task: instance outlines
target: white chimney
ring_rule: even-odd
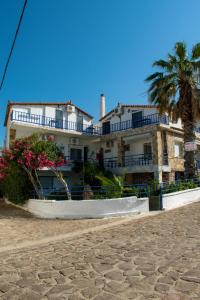
[[[101,94],[100,97],[100,119],[105,116],[105,98],[104,94]]]

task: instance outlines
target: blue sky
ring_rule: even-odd
[[[151,63],[156,59],[163,58],[172,49],[175,42],[184,40],[189,47],[200,41],[200,20],[199,16],[200,6],[199,0],[68,0],[28,0],[27,6],[21,29],[3,88],[0,92],[0,116],[1,120],[0,133],[2,143],[4,136],[3,123],[7,100],[20,101],[63,101],[70,99],[77,105],[86,110],[97,118],[99,114],[99,95],[103,92],[106,96],[106,110],[110,110],[117,102],[137,104],[147,102],[147,86],[144,82],[145,77],[152,72]],[[0,0],[0,76],[2,74],[23,3],[23,0]]]

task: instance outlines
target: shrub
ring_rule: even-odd
[[[163,193],[166,194],[180,191],[190,189],[197,188],[198,186],[198,184],[192,181],[182,181],[180,182],[176,182],[169,184],[165,185],[163,189]]]
[[[1,194],[6,197],[10,201],[16,204],[21,204],[25,202],[31,195],[30,191],[34,190],[33,189],[32,185],[31,185],[25,172],[14,163],[11,163],[8,168],[7,171],[7,176],[1,181],[0,186]]]

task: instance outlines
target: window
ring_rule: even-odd
[[[130,151],[130,144],[126,144],[128,145],[124,145],[124,151]]]
[[[106,141],[106,147],[109,148],[114,147],[114,141],[112,140],[108,141]]]
[[[79,161],[82,160],[82,149],[72,148],[70,150],[70,159],[73,160]]]
[[[151,143],[145,143],[144,146],[144,157],[147,158],[151,159],[152,157],[152,148]]]
[[[112,151],[109,149],[105,149],[104,153],[105,152],[106,153],[110,153]]]
[[[177,158],[183,158],[183,144],[180,142],[175,142],[174,145],[174,157]]]
[[[66,153],[65,152],[65,147],[62,145],[58,146],[58,147],[62,154]]]

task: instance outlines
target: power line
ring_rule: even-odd
[[[6,64],[4,70],[3,75],[1,80],[0,89],[0,90],[2,89],[5,78],[7,71],[10,60],[14,49],[15,44],[19,31],[20,27],[24,14],[27,3],[27,0],[25,0],[24,3],[20,17],[17,28],[15,34],[14,38],[10,51]]]

